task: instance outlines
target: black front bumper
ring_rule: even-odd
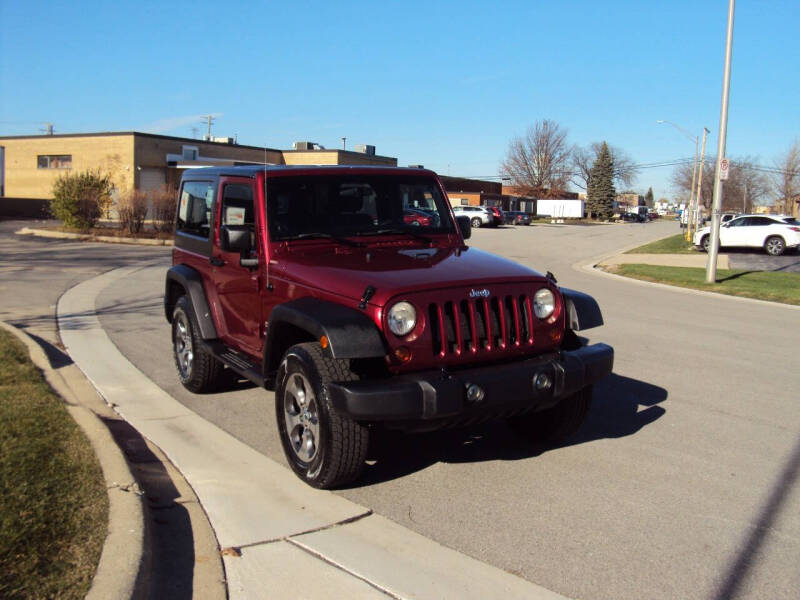
[[[515,362],[455,371],[430,371],[385,379],[335,383],[327,384],[331,400],[337,411],[355,420],[372,421],[425,421],[464,416],[478,416],[482,413],[542,410],[554,405],[560,400],[610,374],[613,366],[613,347],[599,343],[572,351],[566,351]],[[483,392],[482,400],[468,401],[467,390],[472,385],[478,385]],[[535,381],[539,375],[546,375],[550,382],[549,387],[537,388]]]

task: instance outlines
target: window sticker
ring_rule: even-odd
[[[245,208],[239,207],[231,207],[226,207],[225,223],[231,225],[243,225],[245,222]]]
[[[184,190],[181,195],[179,210],[179,219],[184,222],[188,221],[187,220],[187,215],[188,201],[190,197],[188,191]]]

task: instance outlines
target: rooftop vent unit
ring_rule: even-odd
[[[356,152],[363,153],[367,155],[374,156],[375,154],[375,145],[368,145],[358,144],[354,146]]]
[[[412,164],[408,165],[409,168],[424,169],[424,165],[420,164]]]
[[[294,150],[305,150],[303,151],[324,149],[324,147],[318,143],[309,141],[294,141],[293,146]]]
[[[221,143],[233,145],[235,142],[235,138],[233,137],[212,137],[210,141],[218,143]]]

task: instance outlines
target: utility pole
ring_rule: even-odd
[[[216,118],[212,115],[203,115],[201,119],[205,120],[207,126],[207,130],[206,139],[210,141],[211,139],[211,126],[215,119]]]
[[[697,189],[695,196],[695,215],[698,212],[702,195],[702,183],[704,164],[704,159],[707,134],[711,132],[708,128],[704,127],[703,132],[702,148],[699,169]],[[695,219],[695,227],[697,227],[696,217]],[[688,241],[692,241],[690,237]]]
[[[686,216],[686,230],[685,239],[691,242],[692,216],[693,212],[695,183],[697,177],[698,161],[698,146],[699,140],[698,136],[692,136],[687,130],[673,122],[661,119],[656,121],[659,124],[669,124],[689,139],[695,141],[695,156],[693,166],[693,173],[692,182],[690,186],[690,196],[684,212]]]
[[[745,182],[744,185],[743,206],[743,214],[745,214],[748,212],[746,206],[747,208],[747,182]]]
[[[735,5],[735,0],[729,0],[728,20],[726,40],[726,51],[721,102],[720,123],[713,196],[711,236],[706,273],[706,283],[716,283],[716,272],[718,253],[722,198],[722,183],[720,179],[721,161],[725,158],[731,66]]]

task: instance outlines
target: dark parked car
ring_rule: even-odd
[[[530,225],[531,221],[531,215],[525,212],[519,211],[506,211],[504,214],[504,221],[506,224],[521,225]]]
[[[504,214],[501,208],[494,206],[489,206],[487,208],[491,214],[493,219],[493,225],[496,226],[504,224]]]

